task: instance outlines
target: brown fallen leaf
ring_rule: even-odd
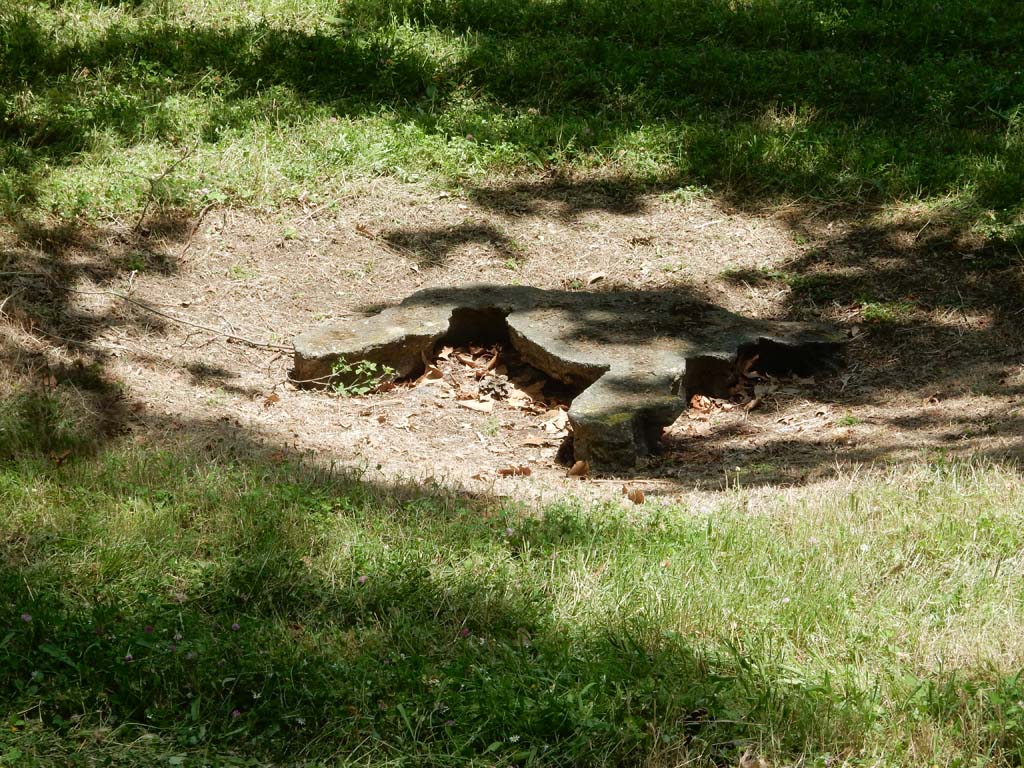
[[[263,400],[263,407],[268,408],[275,404],[279,402],[281,398],[277,393],[272,393]]]
[[[705,395],[697,394],[691,396],[690,405],[693,410],[700,412],[710,412],[714,407],[713,401]]]
[[[758,362],[760,355],[755,353],[753,356],[742,361],[740,368],[741,377],[750,378],[758,378],[759,374],[754,369],[755,364]]]
[[[71,454],[71,449],[66,449],[58,453],[51,451],[50,456],[51,460],[58,466],[64,462]]]
[[[622,488],[623,495],[627,497],[632,503],[639,505],[644,503],[645,497],[643,491],[638,488],[631,488],[627,485],[623,485]]]
[[[579,460],[574,463],[567,473],[567,477],[575,477],[582,478],[588,476],[590,471],[589,463],[585,460]]]
[[[415,384],[418,384],[424,381],[438,380],[443,378],[443,373],[439,368],[432,364],[427,364],[422,375],[416,380]]]
[[[363,224],[357,224],[355,227],[355,231],[362,236],[371,239],[376,239],[376,234],[370,228]]]
[[[527,393],[515,386],[516,384],[509,382],[509,390],[508,403],[514,407],[525,409],[530,407],[533,403],[533,399]]]
[[[552,434],[560,432],[568,428],[569,420],[567,412],[560,409],[556,409],[547,413],[548,418],[543,425],[543,429],[547,432]]]
[[[489,400],[485,401],[469,400],[456,400],[457,403],[462,406],[479,412],[488,413],[492,412],[494,401]]]
[[[520,465],[518,466],[510,466],[498,469],[497,471],[498,475],[503,477],[522,476],[529,476],[532,474],[532,470],[527,465]]]
[[[437,356],[440,360],[449,360],[454,350],[451,346],[443,346]]]

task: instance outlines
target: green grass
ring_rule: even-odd
[[[230,457],[222,453],[117,442],[58,461],[41,449],[65,444],[67,425],[51,419],[47,441],[20,440],[0,466],[0,750],[6,765],[385,765],[733,765],[748,747],[783,765],[1018,765],[1024,754],[1021,546],[1024,499],[1016,470],[939,462],[886,477],[851,477],[831,491],[733,491],[699,506],[558,503],[536,511],[508,501],[473,501],[435,487],[379,487],[288,460]],[[27,401],[5,410],[4,434],[43,434]]]
[[[877,3],[842,0],[708,2],[577,0],[511,3],[494,0],[355,0],[350,3],[255,0],[117,3],[15,0],[0,12],[0,200],[8,214],[101,219],[139,210],[148,200],[196,209],[210,201],[275,207],[296,199],[323,206],[348,179],[379,175],[445,184],[471,184],[496,171],[603,169],[670,191],[706,188],[745,201],[800,197],[845,204],[925,201],[991,237],[1019,238],[1024,194],[1024,42],[1024,10],[1003,0]]]
[[[1014,766],[1024,762],[1021,477],[1014,467],[926,461],[890,475],[853,475],[826,488],[744,491],[741,481],[772,466],[750,464],[735,490],[690,504],[588,505],[570,500],[538,509],[506,500],[477,500],[437,487],[383,487],[244,446],[232,451],[89,436],[116,431],[118,394],[99,368],[79,371],[80,386],[111,402],[88,419],[80,392],[65,386],[0,398],[0,765],[734,765],[748,747],[776,764]],[[1024,193],[1024,5],[1000,1],[714,0],[350,0],[134,0],[14,0],[0,6],[0,216],[23,232],[71,232],[82,222],[128,221],[162,207],[331,205],[350,181],[378,176],[472,189],[496,174],[598,172],[685,203],[707,196],[753,207],[778,199],[925,211],[911,231],[928,239],[932,218],[1020,244]],[[814,270],[812,255],[783,271],[728,273],[729,281],[783,284],[805,302],[844,301],[878,329],[910,323],[919,311],[966,298],[907,300],[911,264],[853,276]],[[972,265],[1010,289],[1017,250],[975,253]],[[142,269],[150,255],[125,256],[123,269]],[[229,277],[252,277],[240,264]]]

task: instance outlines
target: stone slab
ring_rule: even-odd
[[[485,342],[506,338],[526,361],[549,376],[584,389],[571,405],[568,416],[573,428],[575,459],[588,461],[595,471],[629,468],[654,448],[662,429],[677,419],[694,393],[723,397],[737,380],[739,360],[759,354],[758,369],[777,374],[796,373],[805,376],[838,365],[844,338],[833,328],[817,324],[756,320],[668,291],[619,291],[597,292],[554,291],[520,286],[479,285],[459,288],[418,291],[398,305],[365,319],[336,321],[307,331],[294,338],[294,380],[312,386],[328,384],[334,364],[343,357],[349,364],[364,360],[393,367],[401,378],[416,375],[441,343]]]

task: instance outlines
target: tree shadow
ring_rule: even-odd
[[[260,19],[215,27],[164,19],[157,14],[131,13],[85,40],[63,40],[29,11],[10,11],[0,63],[4,84],[32,104],[27,110],[3,101],[0,130],[11,190],[5,199],[15,212],[30,204],[36,180],[67,163],[109,132],[128,145],[151,140],[178,147],[188,133],[213,150],[225,136],[270,117],[285,127],[337,116],[379,115],[449,141],[470,136],[483,147],[512,146],[519,162],[560,169],[595,153],[612,163],[629,155],[644,182],[666,176],[736,194],[755,206],[780,195],[813,197],[856,204],[910,197],[958,196],[963,215],[976,223],[990,209],[1012,236],[1022,190],[1018,105],[1024,102],[1024,87],[1015,69],[1024,22],[1019,9],[1002,2],[915,4],[920,13],[824,3],[792,4],[669,3],[645,0],[627,13],[608,1],[509,4],[480,0],[443,7],[415,0],[359,0],[314,29],[288,29]],[[195,127],[175,113],[175,100],[206,93],[212,106]],[[644,163],[630,136],[657,133],[661,159]],[[414,36],[420,33],[458,42],[458,52],[440,52]],[[92,79],[113,77],[125,86],[108,90],[91,88]]]
[[[389,230],[382,236],[384,241],[403,254],[411,254],[422,267],[435,267],[444,264],[454,252],[469,244],[476,244],[493,251],[495,256],[508,263],[517,264],[523,260],[522,248],[498,228],[490,225],[466,223],[449,227],[416,230],[402,229]]]
[[[668,631],[639,607],[579,622],[556,611],[550,595],[519,583],[517,570],[523,562],[552,563],[612,547],[621,555],[649,556],[650,538],[624,517],[595,520],[566,508],[514,519],[506,502],[417,485],[378,485],[275,451],[239,429],[183,422],[184,439],[113,452],[110,459],[54,461],[28,454],[0,467],[4,482],[31,484],[52,493],[94,496],[119,518],[105,522],[88,503],[60,518],[75,534],[42,520],[30,529],[9,521],[0,543],[0,612],[8,616],[0,652],[0,700],[43,734],[76,739],[81,728],[113,729],[119,738],[139,739],[138,748],[289,760],[373,756],[467,759],[485,752],[495,759],[553,764],[598,765],[635,763],[667,751],[716,764],[733,764],[744,747],[768,744],[783,756],[843,753],[877,714],[875,702],[823,681],[802,681],[770,654]],[[94,577],[71,573],[108,534]],[[84,754],[100,752],[110,743],[97,735]],[[950,713],[938,707],[917,714],[937,721]],[[220,432],[204,446],[187,435]],[[988,690],[990,680],[958,683]],[[1006,749],[1015,749],[1017,734],[1006,733]],[[468,572],[457,564],[479,561],[482,567]],[[68,591],[88,581],[91,592]]]

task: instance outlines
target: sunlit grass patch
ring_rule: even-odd
[[[333,195],[339,179],[379,175],[449,184],[497,171],[607,169],[666,187],[701,186],[744,199],[809,197],[840,203],[890,204],[953,199],[960,219],[988,238],[1017,238],[1021,214],[1020,79],[1012,63],[1020,45],[1021,14],[1005,4],[952,2],[918,13],[770,3],[669,3],[647,0],[629,13],[602,0],[566,5],[533,2],[512,10],[497,2],[362,2],[339,6],[277,2],[103,4],[84,1],[57,5],[21,0],[4,13],[0,41],[2,196],[6,213],[94,218],[127,216],[153,201],[202,207],[208,167],[218,168],[217,188],[225,204],[282,205],[302,186]],[[142,155],[150,167],[139,179],[131,157]]]

